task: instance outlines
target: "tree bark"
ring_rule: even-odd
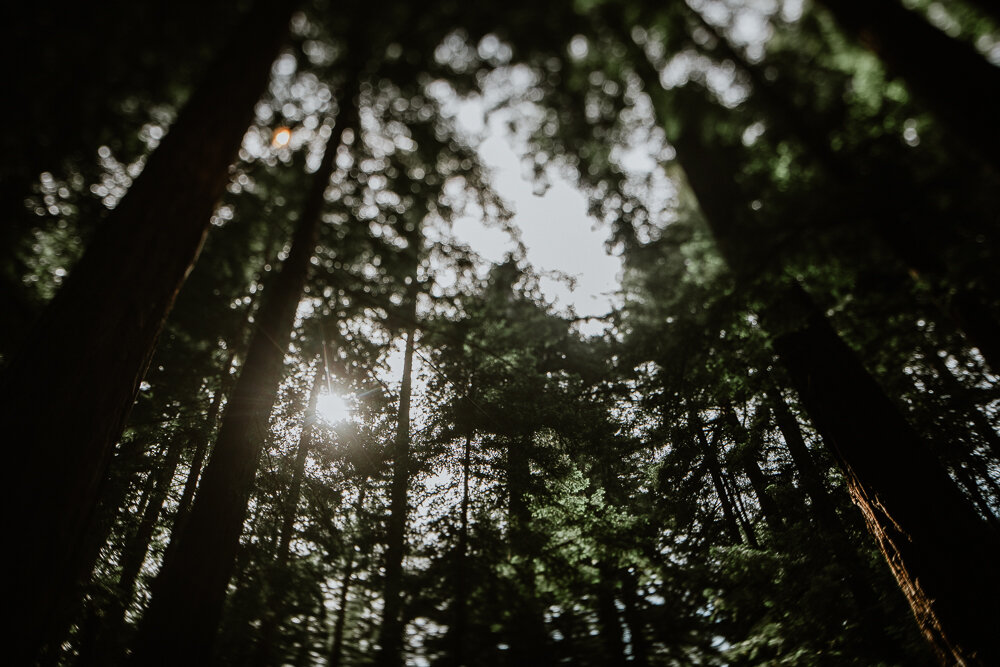
[[[223,52],[129,192],[104,223],[62,290],[46,309],[27,342],[3,374],[0,390],[0,415],[10,440],[20,445],[11,451],[10,469],[18,472],[5,483],[3,523],[25,548],[14,550],[12,567],[20,574],[4,584],[4,599],[18,612],[7,626],[6,654],[15,662],[29,662],[37,650],[57,593],[70,584],[64,574],[77,571],[80,541],[98,498],[113,450],[150,359],[160,328],[202,245],[211,214],[228,180],[228,167],[236,153],[284,36],[294,2],[267,0],[256,7],[233,44]]]
[[[773,346],[807,412],[840,465],[852,495],[909,602],[922,631],[941,660],[971,665],[1000,664],[994,629],[1000,626],[1000,576],[994,564],[1000,543],[960,495],[929,448],[885,394],[804,291],[795,283],[777,288],[771,306],[760,313],[762,327],[773,332]],[[735,221],[744,201],[732,179],[725,152],[709,145],[689,126],[700,103],[688,90],[673,90],[675,108],[688,115],[685,123],[673,123],[670,139],[720,250],[738,276],[755,281],[740,257],[745,236]],[[655,104],[662,101],[658,78],[650,80],[651,65],[639,63]]]
[[[919,625],[942,662],[975,665],[995,664],[1000,658],[995,642],[989,639],[1000,624],[1000,583],[995,566],[1000,540],[972,512],[934,456],[806,296],[797,290],[788,294],[800,308],[808,309],[806,319],[799,328],[779,335],[772,342],[812,420],[840,464],[852,496],[911,605]]]
[[[410,423],[411,381],[415,331],[412,327],[406,334],[403,374],[397,417],[397,428],[393,446],[393,466],[390,495],[390,513],[388,524],[383,594],[384,604],[383,617],[379,641],[380,647],[376,664],[382,667],[397,667],[403,664],[403,636],[404,628],[402,596],[403,560],[405,555],[408,506],[408,489],[411,472],[410,467]],[[411,293],[411,303],[409,307],[411,322],[416,318],[416,295]]]
[[[252,485],[268,429],[268,421],[281,379],[285,354],[316,243],[327,186],[335,164],[335,155],[345,128],[355,123],[354,86],[349,93],[341,97],[342,106],[323,159],[315,175],[292,240],[291,248],[256,320],[257,327],[245,363],[224,415],[214,450],[206,468],[184,532],[177,536],[177,545],[153,585],[152,598],[137,637],[132,663],[139,665],[207,662],[221,614],[227,585],[232,573]]]
[[[996,118],[1000,117],[1000,70],[990,63],[969,44],[949,37],[915,12],[907,9],[896,0],[824,0],[824,4],[847,32],[882,59],[890,73],[900,76],[912,91],[964,144],[967,149],[1000,173],[1000,134],[996,126]]]
[[[754,90],[754,99],[767,115],[768,130],[780,138],[801,144],[829,175],[849,196],[843,215],[862,218],[858,225],[865,224],[909,269],[910,279],[930,277],[937,282],[935,304],[942,316],[949,319],[982,354],[991,368],[1000,370],[1000,323],[991,312],[985,294],[960,285],[951,296],[943,293],[941,280],[947,282],[948,267],[942,262],[941,246],[956,246],[964,243],[951,225],[942,230],[936,205],[907,184],[900,182],[892,169],[877,168],[875,173],[859,173],[850,156],[835,152],[828,141],[834,128],[821,128],[810,122],[811,115],[797,108],[781,85],[768,80],[763,66],[750,63],[733,47],[721,33],[698,12],[692,10],[691,14],[699,25],[713,36],[722,56],[734,62],[750,79]]]

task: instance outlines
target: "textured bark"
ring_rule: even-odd
[[[390,495],[390,514],[388,523],[383,594],[384,604],[383,617],[379,641],[380,647],[376,664],[385,667],[397,667],[403,664],[403,634],[404,630],[402,597],[403,561],[405,553],[405,537],[408,509],[408,489],[410,478],[410,415],[412,362],[414,351],[414,330],[410,329],[406,335],[403,373],[397,417],[397,425],[392,454],[393,465]],[[410,321],[415,320],[416,308],[415,294],[411,294]]]
[[[971,44],[951,38],[913,11],[904,8],[898,0],[824,0],[824,4],[832,13],[844,29],[881,58],[890,72],[901,77],[911,90],[967,147],[1000,173],[1000,133],[997,129],[996,118],[1000,117],[1000,70],[987,61]]]
[[[257,327],[243,367],[223,417],[214,451],[205,469],[187,524],[153,585],[152,598],[138,635],[132,662],[138,665],[197,663],[207,661],[221,614],[228,582],[232,573],[251,489],[268,428],[268,421],[282,375],[284,358],[316,242],[326,190],[335,164],[335,154],[345,127],[354,125],[356,114],[353,93],[344,96],[341,111],[320,166],[315,175],[295,231],[290,251],[256,319]]]
[[[912,607],[920,628],[941,660],[971,665],[1000,664],[1000,654],[992,628],[1000,627],[1000,575],[993,564],[1000,549],[1000,540],[979,518],[958,492],[935,457],[813,303],[796,284],[780,287],[761,317],[762,326],[774,335],[773,345],[805,409],[842,468],[850,492]],[[754,280],[742,258],[746,233],[736,221],[745,204],[727,168],[733,163],[725,150],[708,144],[690,126],[701,101],[685,88],[672,91],[675,108],[687,115],[684,123],[674,123],[670,139],[722,254],[738,276]],[[662,102],[663,92],[651,66],[639,64],[655,103]]]
[[[826,489],[820,473],[806,445],[797,420],[785,403],[778,390],[771,388],[769,392],[770,402],[780,431],[797,470],[800,483],[811,502],[811,515],[819,531],[818,537],[827,544],[835,560],[845,572],[845,587],[850,594],[861,623],[861,634],[871,654],[891,664],[899,662],[902,651],[894,639],[887,638],[882,629],[892,624],[891,614],[872,586],[872,572],[853,543],[844,522],[837,513],[835,500]]]
[[[964,242],[956,231],[960,225],[939,225],[940,213],[935,204],[906,183],[899,180],[892,169],[859,172],[851,156],[833,151],[828,140],[835,128],[816,126],[812,120],[816,116],[804,113],[792,103],[791,92],[778,83],[769,80],[762,65],[751,63],[732,47],[724,36],[697,11],[691,11],[700,27],[713,35],[719,54],[736,64],[750,79],[754,90],[753,98],[767,115],[769,132],[781,139],[800,143],[849,197],[843,204],[845,218],[856,218],[908,267],[910,278],[920,280],[925,277],[948,282],[949,267],[942,260],[941,248],[960,246]],[[1000,369],[1000,323],[991,311],[985,294],[960,285],[951,295],[939,294],[934,301],[942,316],[950,320],[982,354],[992,369]],[[958,221],[975,226],[979,223],[960,219]],[[965,282],[981,277],[967,276]],[[962,215],[949,210],[950,215]]]
[[[922,630],[943,663],[974,665],[997,664],[1000,653],[991,637],[1000,623],[1000,581],[995,567],[1000,541],[975,515],[926,446],[805,295],[797,291],[789,293],[785,306],[797,306],[808,313],[801,327],[778,336],[773,343],[809,415],[840,464],[852,496],[904,592]]]
[[[3,524],[28,548],[15,550],[13,568],[20,574],[5,583],[4,600],[19,611],[6,628],[10,638],[4,650],[13,662],[28,662],[37,649],[58,591],[71,584],[64,575],[76,572],[80,541],[97,501],[114,446],[121,433],[164,320],[201,247],[214,208],[228,180],[228,169],[252,116],[254,104],[264,90],[272,62],[285,35],[293,2],[270,0],[256,7],[234,43],[222,54],[126,196],[101,227],[87,251],[3,375],[0,391],[0,414],[10,441],[19,443],[8,463],[17,472],[5,485]]]
[[[268,588],[264,617],[261,623],[260,636],[254,658],[254,664],[260,666],[270,665],[274,657],[274,640],[277,632],[284,620],[284,604],[286,587],[282,584],[284,572],[288,565],[295,521],[298,516],[298,511],[306,461],[312,447],[313,431],[316,421],[316,406],[325,375],[322,367],[317,366],[305,415],[304,423],[293,464],[293,475],[289,488],[285,494],[282,520],[279,532],[276,557],[272,566],[271,582]]]

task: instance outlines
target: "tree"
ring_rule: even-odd
[[[21,474],[6,488],[5,520],[32,547],[19,552],[18,569],[21,573],[6,595],[21,611],[11,634],[15,641],[14,655],[26,660],[35,650],[58,589],[66,583],[52,572],[75,572],[79,541],[94,508],[112,452],[145,371],[164,320],[201,247],[212,211],[228,180],[227,169],[239,145],[253,107],[266,82],[269,67],[282,43],[291,2],[262,3],[249,17],[240,37],[259,45],[248,54],[239,41],[224,52],[128,195],[104,224],[67,284],[44,312],[27,344],[3,371],[2,400],[5,420],[12,438],[20,443],[15,464]],[[14,511],[29,499],[29,510]]]
[[[356,123],[355,97],[359,81],[350,77],[344,88],[337,120],[297,225],[289,254],[257,320],[258,330],[250,346],[245,365],[221,423],[216,447],[206,467],[188,522],[169,561],[165,562],[154,586],[154,594],[136,642],[133,661],[162,661],[171,655],[203,661],[208,655],[222,610],[226,587],[231,574],[250,490],[265,435],[264,425],[274,402],[281,375],[285,347],[291,335],[296,310],[306,280],[321,220],[325,193],[335,165],[336,150],[346,129]]]

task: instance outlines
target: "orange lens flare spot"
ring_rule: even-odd
[[[272,145],[279,148],[286,146],[289,142],[291,137],[291,130],[285,126],[275,129],[272,138]]]

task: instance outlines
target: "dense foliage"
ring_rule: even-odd
[[[985,2],[733,0],[385,3],[264,1],[171,6],[106,2],[96,11],[31,7],[7,57],[21,63],[9,98],[24,122],[9,121],[4,141],[0,399],[12,454],[3,518],[18,562],[4,588],[15,615],[7,645],[16,664],[425,665],[989,665],[1000,659],[992,634],[1000,622],[1000,384],[1000,298],[995,225],[1000,207],[1000,15]],[[547,298],[522,244],[493,264],[455,236],[453,223],[467,217],[517,238],[509,210],[456,110],[464,105],[501,119],[539,193],[559,177],[578,187],[625,267],[616,306],[597,335]]]

